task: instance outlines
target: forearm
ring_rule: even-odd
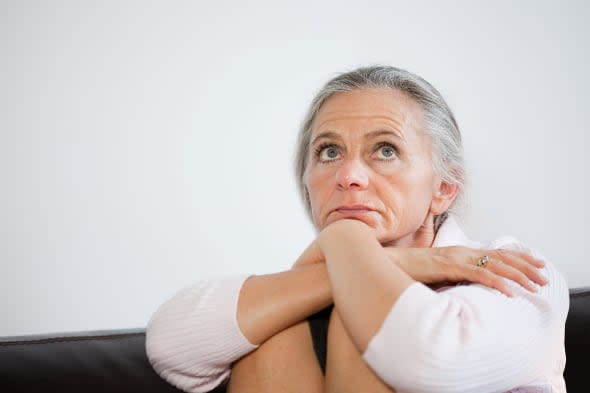
[[[258,344],[331,304],[331,292],[325,265],[320,263],[279,273],[263,276],[253,276],[247,279],[243,276],[231,277],[215,280],[203,280],[183,289],[158,308],[150,320],[146,334],[146,349],[151,363],[161,376],[176,386],[190,392],[202,392],[211,390],[229,376],[231,364],[238,359],[256,348]]]
[[[325,257],[335,305],[338,310],[343,323],[355,345],[361,353],[365,350],[371,338],[375,335],[392,306],[403,291],[414,282],[409,276],[391,262],[369,227],[362,223],[350,220],[345,220],[332,225],[321,233],[318,242]]]
[[[328,332],[327,343],[327,357],[325,387],[325,393],[338,393],[361,392],[384,393],[393,393],[394,389],[384,384],[368,366],[362,358],[360,353],[351,340],[349,335],[343,325],[337,309],[335,307],[331,315]]]
[[[280,273],[250,277],[241,288],[238,304],[237,319],[241,330],[245,336],[251,343],[260,344],[275,334],[303,320],[332,303],[331,287],[326,267],[324,263],[316,263]]]

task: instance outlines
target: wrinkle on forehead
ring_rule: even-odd
[[[348,111],[341,111],[347,115],[340,115],[336,114],[331,117],[328,114],[328,118],[324,120],[320,123],[314,129],[314,133],[318,133],[322,130],[329,130],[332,128],[329,124],[335,121],[346,120],[368,120],[366,121],[380,120],[394,132],[398,135],[399,138],[405,141],[404,134],[402,130],[405,123],[405,121],[400,121],[392,117],[384,116],[376,116],[366,115],[356,116]],[[383,127],[376,126],[378,127],[372,127],[376,130]],[[367,130],[370,131],[375,131],[373,130]]]
[[[327,128],[333,128],[328,125],[333,121],[347,120],[370,121],[377,120],[397,131],[402,139],[406,139],[405,134],[410,130],[420,131],[424,123],[424,116],[422,106],[406,93],[400,90],[384,89],[363,89],[337,93],[324,102],[317,114],[312,125],[312,135]],[[358,94],[364,94],[366,99],[358,100]]]

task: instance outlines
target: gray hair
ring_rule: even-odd
[[[405,70],[387,66],[372,66],[359,68],[339,75],[328,81],[316,95],[311,104],[302,123],[299,131],[295,161],[295,169],[298,188],[308,214],[312,218],[310,198],[305,183],[305,175],[308,163],[312,125],[317,114],[323,105],[329,98],[338,93],[364,89],[389,89],[398,90],[406,93],[422,106],[424,112],[426,127],[424,131],[430,138],[432,146],[432,163],[433,169],[441,178],[446,183],[459,186],[460,191],[457,197],[448,210],[456,210],[462,196],[465,177],[465,170],[461,137],[459,128],[453,114],[442,96],[432,85],[422,78]],[[444,213],[435,217],[435,231],[447,217],[448,212]]]

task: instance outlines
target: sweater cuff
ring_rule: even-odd
[[[214,343],[218,346],[219,352],[229,355],[232,362],[238,359],[245,354],[250,352],[259,346],[251,343],[246,337],[241,330],[237,318],[239,295],[244,282],[252,275],[242,275],[223,280],[218,281],[215,289],[209,293],[219,301],[219,303],[215,302],[215,310],[210,310],[214,313],[219,313],[220,315],[218,320],[227,326],[216,326],[215,329],[228,332],[228,336],[221,342]],[[223,318],[223,314],[227,312],[226,310],[231,310],[232,319],[227,319]]]
[[[188,392],[206,392],[213,389],[229,377],[232,363],[258,347],[248,341],[240,329],[237,320],[237,309],[240,291],[248,275],[239,275],[216,280],[203,280],[183,289],[171,299],[160,307],[149,323],[146,338],[146,348],[150,362],[156,371],[170,383]]]

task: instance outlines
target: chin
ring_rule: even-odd
[[[320,228],[322,229],[326,227],[335,222],[342,220],[355,220],[361,222],[362,222],[373,229],[373,230],[377,230],[377,226],[375,222],[368,217],[330,217],[326,219],[324,225]]]
[[[374,228],[375,230],[378,241],[384,246],[389,245],[393,246],[400,238],[399,234],[391,228],[387,228],[382,226],[377,227],[379,228]]]

